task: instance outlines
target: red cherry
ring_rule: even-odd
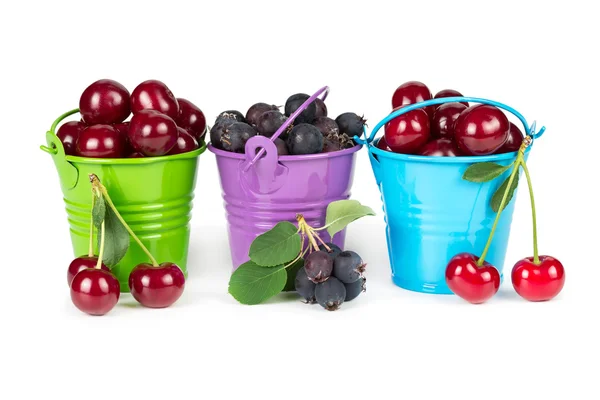
[[[505,153],[514,152],[518,151],[523,141],[524,136],[520,129],[516,125],[511,122],[509,122],[510,127],[509,128],[508,137],[506,141],[502,147],[496,151],[496,154],[500,154]]]
[[[148,80],[139,84],[132,93],[131,98],[131,109],[134,114],[147,109],[159,111],[175,120],[179,114],[179,106],[176,98],[167,86],[163,83],[157,80]]]
[[[517,262],[513,268],[511,276],[513,286],[519,295],[529,301],[546,301],[551,299],[558,295],[564,286],[565,280],[565,272],[562,263],[556,258],[549,256],[539,256],[540,264],[536,265],[531,257],[525,258]]]
[[[463,111],[468,107],[463,104],[454,102],[450,103],[444,104],[437,108],[432,119],[431,128],[431,133],[432,137],[439,138],[445,137],[446,138],[454,138],[454,124],[461,113]]]
[[[77,155],[84,157],[101,158],[119,158],[123,156],[125,150],[126,144],[125,138],[111,125],[92,125],[82,131],[77,141]]]
[[[131,120],[128,134],[129,140],[134,149],[140,152],[146,156],[161,156],[167,154],[175,146],[178,136],[177,124],[168,116],[152,110],[141,110],[134,114]]]
[[[128,133],[129,131],[129,126],[130,122],[121,122],[123,123],[114,124],[113,127],[120,133],[123,138],[125,142],[125,147],[124,154],[129,154],[134,152],[135,151],[129,141]]]
[[[385,136],[382,136],[377,142],[376,147],[382,150],[387,151],[392,151],[389,147],[385,139]]]
[[[144,154],[137,152],[132,152],[126,157],[129,158],[141,158],[145,157]]]
[[[185,278],[181,269],[175,263],[165,262],[156,267],[146,263],[139,264],[131,272],[129,278],[129,287],[132,295],[138,302],[147,307],[156,308],[162,308],[170,306],[179,299],[183,292],[185,284]]]
[[[467,155],[486,155],[491,154],[500,148],[507,141],[509,126],[509,121],[502,111],[494,106],[480,104],[469,107],[461,112],[454,125],[455,139],[460,149]]]
[[[464,97],[461,93],[455,90],[451,89],[446,89],[439,91],[434,97],[434,99],[442,98],[455,97]],[[462,104],[466,106],[466,107],[470,106],[468,102],[460,102],[460,104]],[[442,104],[440,105],[436,105],[435,108],[439,108]],[[444,104],[448,104],[450,103],[446,103]]]
[[[409,81],[399,86],[394,93],[392,99],[392,107],[395,109],[404,105],[412,104],[432,99],[430,89],[423,83],[416,81]],[[426,107],[427,113],[430,117],[433,115],[435,107],[430,106]]]
[[[196,106],[188,100],[181,98],[177,98],[179,106],[179,114],[176,120],[177,125],[182,128],[183,128],[198,141],[202,140],[206,133],[206,121],[204,113]]]
[[[419,154],[425,156],[444,156],[453,157],[460,156],[461,152],[453,141],[449,139],[441,138],[429,142],[422,148]]]
[[[83,270],[76,275],[71,284],[71,298],[73,303],[79,310],[92,315],[103,315],[110,311],[117,303],[120,295],[120,286],[118,280],[113,274],[102,269],[91,268]]]
[[[407,113],[401,115],[395,118],[386,124],[384,137],[387,144],[394,152],[400,153],[411,154],[417,152],[428,140],[430,136],[430,125],[427,113],[422,109],[416,109]]]
[[[75,275],[81,271],[88,268],[95,268],[99,257],[93,256],[84,255],[74,259],[70,264],[68,268],[67,275],[68,285],[70,286]],[[110,270],[103,262],[101,265],[101,269],[110,272]]]
[[[447,284],[451,291],[460,297],[474,304],[483,303],[495,295],[499,288],[500,284],[500,275],[498,271],[492,264],[485,261],[481,267],[477,265],[478,257],[470,253],[460,253],[452,258],[447,266],[445,275]]]
[[[85,128],[85,124],[79,121],[70,121],[60,126],[58,130],[56,136],[60,139],[62,143],[64,148],[65,154],[70,155],[76,155],[76,143],[78,138],[80,134]]]
[[[195,138],[184,129],[180,127],[177,127],[179,135],[175,146],[171,150],[168,154],[171,155],[180,154],[192,151],[198,149],[199,147],[198,143]]]
[[[130,94],[124,86],[114,80],[106,79],[102,79],[93,83],[85,89],[80,98],[79,106],[83,121],[88,125],[120,123],[130,115]]]

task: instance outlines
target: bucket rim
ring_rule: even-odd
[[[196,158],[206,150],[207,146],[208,145],[204,144],[199,148],[189,152],[173,155],[169,155],[153,157],[127,158],[95,158],[66,155],[65,159],[69,162],[81,164],[104,164],[127,165],[143,165],[162,162],[171,161],[190,159]]]
[[[362,144],[358,144],[350,148],[327,153],[322,153],[302,155],[290,155],[278,156],[278,161],[297,161],[321,159],[340,157],[352,154],[358,152],[363,146]],[[222,157],[242,160],[246,160],[246,156],[245,153],[236,153],[218,149],[209,142],[206,147],[211,152],[218,156]]]
[[[514,152],[481,156],[460,156],[452,157],[430,156],[396,153],[379,149],[376,145],[381,138],[381,137],[368,144],[368,149],[370,153],[373,153],[379,157],[389,158],[397,160],[418,162],[425,163],[450,164],[470,164],[482,162],[493,162],[514,159],[519,151]],[[533,144],[526,148],[525,152],[527,155],[533,146]]]

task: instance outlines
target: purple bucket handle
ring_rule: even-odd
[[[307,99],[295,112],[291,114],[281,127],[274,133],[270,140],[272,142],[282,134],[293,122],[297,116],[301,113],[323,93],[321,100],[325,100],[329,92],[329,86],[324,86]],[[249,143],[258,141],[264,143],[260,136],[254,136],[247,141],[245,150],[246,160],[242,165],[242,172],[247,172],[260,158],[263,163],[261,158],[265,153],[265,147],[261,148],[258,153],[248,151],[248,145]],[[278,155],[274,162],[272,157],[265,158],[264,161],[267,165],[269,163],[278,162]],[[269,171],[274,171],[274,167],[270,167],[265,173],[269,174]],[[257,148],[260,146],[253,145],[252,148]],[[253,158],[251,156],[255,154]]]

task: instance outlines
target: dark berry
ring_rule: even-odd
[[[319,98],[316,98],[314,102],[316,106],[316,118],[322,117],[326,117],[328,115],[328,111],[324,101]]]
[[[326,117],[318,117],[311,123],[325,136],[336,134],[341,133],[337,124],[333,119]]]
[[[344,284],[346,290],[346,294],[345,301],[350,301],[354,299],[359,296],[361,292],[366,292],[366,278],[362,277],[356,281],[348,284]]]
[[[312,154],[320,153],[323,150],[324,140],[322,133],[315,127],[309,124],[303,123],[294,127],[289,134],[287,140],[288,149],[291,155]]]
[[[344,133],[351,138],[355,136],[359,136],[363,135],[364,128],[366,120],[356,114],[351,112],[347,112],[342,114],[337,117],[335,121],[339,128],[340,133]]]
[[[246,114],[246,122],[257,127],[259,118],[262,114],[268,111],[279,111],[279,107],[265,103],[256,103],[249,108]]]
[[[307,275],[310,280],[316,283],[323,282],[327,280],[330,276],[332,272],[333,268],[333,260],[327,252],[321,251],[314,251],[308,255],[305,259],[304,267]]]
[[[299,295],[304,299],[306,303],[311,304],[316,303],[315,292],[316,284],[311,281],[307,276],[305,268],[300,268],[296,274],[295,283],[295,288]]]
[[[215,124],[222,119],[230,119],[238,122],[242,122],[246,123],[247,122],[243,114],[240,112],[236,110],[228,110],[221,113],[220,113],[215,122]]]
[[[274,140],[274,144],[276,145],[278,155],[280,156],[285,155],[289,155],[289,152],[286,144],[285,141],[279,138],[277,138]]]
[[[264,136],[270,137],[284,124],[287,119],[287,117],[278,111],[272,110],[264,113],[258,118],[258,122],[256,128],[259,133]]]
[[[307,100],[308,100],[310,96],[302,93],[298,93],[293,95],[288,98],[285,104],[285,115],[289,117],[293,113]],[[311,123],[315,119],[317,111],[317,107],[314,101],[308,105],[308,107],[303,111],[295,118],[294,123],[298,124],[305,123]]]
[[[228,126],[229,126],[236,121],[232,119],[224,118],[215,123],[215,125],[211,128],[210,133],[210,137],[211,143],[214,147],[219,149],[224,150],[224,145],[222,139]]]
[[[319,250],[323,251],[328,253],[332,259],[336,259],[335,258],[341,251],[340,247],[332,243],[327,242],[329,243],[324,243],[329,247],[330,251],[327,251],[326,247],[322,244],[319,246]]]
[[[365,270],[366,265],[358,254],[352,251],[343,251],[337,255],[334,261],[334,266],[333,273],[338,279],[344,283],[352,283],[358,280],[362,275]]]
[[[251,137],[257,135],[256,130],[248,124],[241,122],[235,122],[228,126],[221,137],[221,142],[223,146],[224,150],[239,153],[244,153],[247,140]]]
[[[317,302],[328,311],[334,311],[338,309],[345,300],[346,294],[346,288],[341,281],[334,277],[330,277],[327,281],[317,284],[315,290],[315,297]]]

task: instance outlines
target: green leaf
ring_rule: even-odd
[[[101,195],[97,198],[94,194],[94,202],[92,210],[92,214],[94,226],[98,229],[100,229],[102,223],[105,219],[106,213],[106,203],[103,196]]]
[[[302,257],[286,269],[287,273],[287,281],[283,291],[295,291],[295,280],[297,273],[304,265],[304,260]]]
[[[508,184],[510,177],[508,177],[497,190],[492,197],[491,202],[491,206],[494,212],[498,212],[500,207],[501,202],[505,192],[507,190]],[[507,199],[503,208],[504,209],[510,202],[518,185],[519,173],[517,172],[509,189]]]
[[[509,166],[503,166],[499,164],[491,162],[483,162],[479,163],[473,164],[466,169],[464,173],[462,179],[473,182],[487,182],[493,180],[501,175],[513,166],[512,162]]]
[[[105,230],[105,240],[103,258],[103,263],[112,269],[125,255],[129,247],[130,241],[129,233],[113,211],[111,207],[106,207],[105,220],[104,218]],[[98,248],[100,248],[101,235],[98,233]]]
[[[373,216],[377,214],[369,207],[361,205],[357,200],[341,200],[332,202],[328,205],[326,213],[326,224],[328,233],[332,238],[338,232],[344,229],[350,223],[362,217],[369,215]]]
[[[231,276],[229,284],[229,293],[239,302],[243,304],[252,305],[259,304],[281,292],[286,284],[287,276],[284,265],[279,265],[272,268],[265,268],[256,264],[252,261],[248,261],[240,266]]]
[[[252,243],[249,250],[249,257],[255,264],[265,267],[272,267],[284,264],[296,258],[301,250],[301,239],[296,226],[289,222],[284,221],[279,223],[270,230],[257,237]]]

